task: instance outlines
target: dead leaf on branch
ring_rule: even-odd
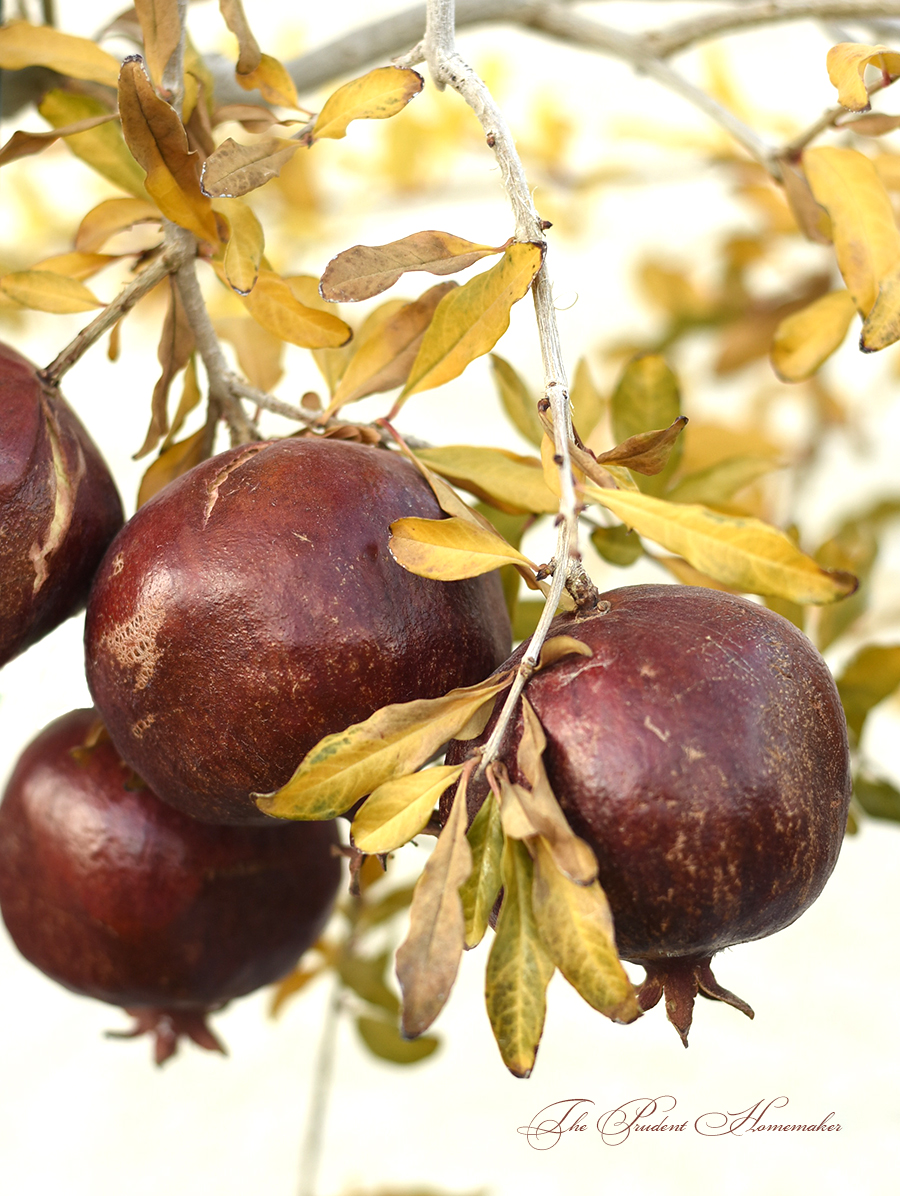
[[[9,140],[0,150],[0,166],[27,156],[33,155],[41,152],[60,138],[83,132],[117,119],[116,113],[106,113],[91,117],[48,131],[34,132],[19,130],[15,131]]]
[[[679,435],[689,421],[686,416],[678,416],[668,428],[661,429],[635,434],[610,450],[594,455],[600,464],[617,464],[651,477],[661,472],[667,464]]]
[[[114,88],[118,85],[119,65],[116,59],[90,40],[65,33],[51,26],[36,26],[24,21],[13,20],[0,27],[0,69],[18,70],[31,66],[42,66],[74,79],[96,82]]]
[[[169,301],[156,356],[163,370],[154,388],[151,401],[151,419],[144,443],[135,455],[136,461],[153,450],[168,430],[168,416],[167,409],[169,390],[174,379],[186,366],[195,346],[194,333],[185,311],[174,279],[170,277],[168,281],[169,289]]]
[[[228,137],[210,156],[203,165],[200,184],[203,194],[210,197],[238,198],[263,185],[271,179],[277,177],[284,166],[303,145],[302,141],[283,138],[270,138],[252,145],[243,145]]]
[[[248,74],[258,67],[262,56],[260,48],[250,28],[240,0],[219,0],[219,6],[222,17],[231,33],[237,38],[239,47],[239,57],[236,69],[239,73]]]
[[[173,107],[157,96],[138,59],[130,58],[123,63],[119,85],[119,106],[124,137],[135,159],[146,172],[145,187],[166,217],[190,231],[201,240],[218,247],[218,229],[209,198],[201,192],[199,182],[199,156],[189,151],[185,129]]]
[[[350,121],[358,119],[382,119],[390,117],[402,110],[424,87],[424,78],[414,70],[390,66],[376,69],[342,86],[327,99],[317,118],[311,134],[311,140],[344,138]]]
[[[429,1027],[445,1005],[456,977],[465,942],[465,920],[459,890],[469,876],[472,868],[472,855],[466,835],[467,825],[466,784],[461,782],[455,795],[450,815],[416,885],[410,911],[410,926],[408,936],[396,953],[396,971],[402,994],[402,1027],[404,1035],[413,1039]]]
[[[460,375],[470,362],[491,350],[509,326],[511,307],[527,293],[543,259],[543,247],[535,243],[519,242],[510,246],[496,265],[445,296],[438,307],[424,337],[406,384],[391,413],[391,418],[410,395],[439,386]]]
[[[486,256],[502,253],[507,246],[492,247],[475,243],[446,232],[426,230],[387,244],[375,246],[357,245],[340,253],[330,261],[321,279],[320,293],[326,300],[354,302],[370,298],[393,286],[405,272],[422,271],[442,276],[464,270]]]
[[[829,49],[826,58],[829,79],[838,91],[838,102],[850,111],[861,112],[870,109],[870,100],[864,80],[866,66],[873,66],[889,77],[900,75],[900,54],[882,45],[870,45],[850,43],[841,43]]]

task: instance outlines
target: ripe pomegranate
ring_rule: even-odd
[[[315,940],[329,915],[339,882],[341,864],[331,850],[337,839],[334,823],[296,823],[254,828],[211,826],[189,818],[157,799],[122,761],[107,738],[85,747],[100,724],[93,709],[73,710],[46,727],[21,755],[0,805],[0,908],[11,936],[22,954],[50,977],[78,993],[124,1007],[137,1018],[133,1033],[153,1032],[157,1063],[172,1055],[182,1033],[208,1049],[223,1049],[205,1024],[205,1014],[284,975]]]
[[[569,656],[531,678],[526,693],[547,733],[545,764],[554,792],[573,829],[592,846],[612,911],[620,956],[647,969],[638,1000],[648,1010],[665,994],[667,1013],[686,1045],[696,993],[728,1002],[753,1017],[751,1008],[716,982],[709,965],[714,954],[728,946],[765,937],[789,925],[818,897],[835,865],[845,829],[851,788],[846,727],[840,700],[827,666],[803,634],[780,616],[746,599],[703,588],[643,585],[607,592],[597,612],[558,618],[550,634],[570,634],[590,646],[593,657]],[[514,781],[522,781],[515,757],[522,721],[508,730],[501,755]],[[458,762],[471,752],[473,743],[451,745],[447,762]],[[487,792],[484,781],[469,792],[472,816]],[[494,721],[475,745],[485,742]]]
[[[0,595],[0,667],[84,606],[93,575],[109,542],[123,523],[122,507],[113,480],[94,443],[56,389],[43,384],[34,365],[9,346],[0,344]]]
[[[416,577],[395,563],[388,549],[389,523],[403,516],[440,517],[433,492],[411,464],[393,452],[335,440],[300,438],[233,448],[193,469],[143,506],[111,545],[92,590],[86,624],[87,675],[92,694],[120,754],[163,799],[199,819],[237,823],[265,822],[251,795],[280,788],[319,738],[362,720],[385,704],[440,695],[454,686],[476,683],[508,654],[512,633],[496,575],[444,584]]]

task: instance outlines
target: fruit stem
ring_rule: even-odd
[[[336,981],[327,1005],[313,1073],[313,1080],[300,1159],[300,1179],[297,1196],[315,1196],[322,1153],[325,1123],[329,1098],[333,1079],[339,1021],[345,1003],[340,983]]]

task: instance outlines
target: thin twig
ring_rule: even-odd
[[[334,1071],[338,1029],[344,1001],[340,983],[336,981],[326,1009],[313,1075],[313,1082],[300,1159],[300,1181],[297,1196],[315,1196],[323,1143],[323,1135],[328,1103]]]
[[[778,152],[778,157],[789,160],[797,158],[805,148],[823,132],[829,128],[834,127],[840,118],[849,115],[848,110],[842,105],[837,105],[829,109],[806,129],[786,143]],[[867,90],[870,97],[894,83],[897,79],[891,78],[887,80],[882,79],[877,81]],[[847,127],[852,131],[852,124]]]

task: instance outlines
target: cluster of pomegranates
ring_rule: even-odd
[[[245,445],[209,459],[166,487],[125,524],[113,482],[96,448],[59,395],[13,350],[0,347],[0,665],[86,604],[86,669],[96,709],[69,712],[47,727],[22,754],[0,807],[0,906],[10,933],[25,957],[69,988],[127,1008],[156,1038],[157,1060],[168,1058],[182,1032],[208,1048],[219,1045],[204,1022],[207,1012],[284,974],[314,941],[328,916],[339,884],[338,836],[332,824],[288,823],[261,814],[252,795],[281,787],[313,744],[391,703],[435,696],[485,678],[511,651],[510,625],[496,575],[442,584],[402,570],[389,553],[389,523],[404,516],[441,517],[425,479],[396,452],[343,441],[305,437]],[[647,1008],[664,993],[670,1017],[685,1039],[696,992],[749,1008],[716,984],[708,964],[717,950],[785,927],[815,899],[835,864],[850,801],[847,743],[841,706],[826,667],[805,638],[783,619],[748,601],[711,590],[662,585],[613,591],[596,610],[563,620],[594,655],[566,658],[532,679],[527,693],[547,733],[547,769],[563,810],[595,852],[613,912],[620,953],[648,970],[640,1001]],[[516,723],[507,732],[503,756],[515,780]],[[484,740],[450,746],[458,760]],[[485,793],[471,786],[472,814]]]

